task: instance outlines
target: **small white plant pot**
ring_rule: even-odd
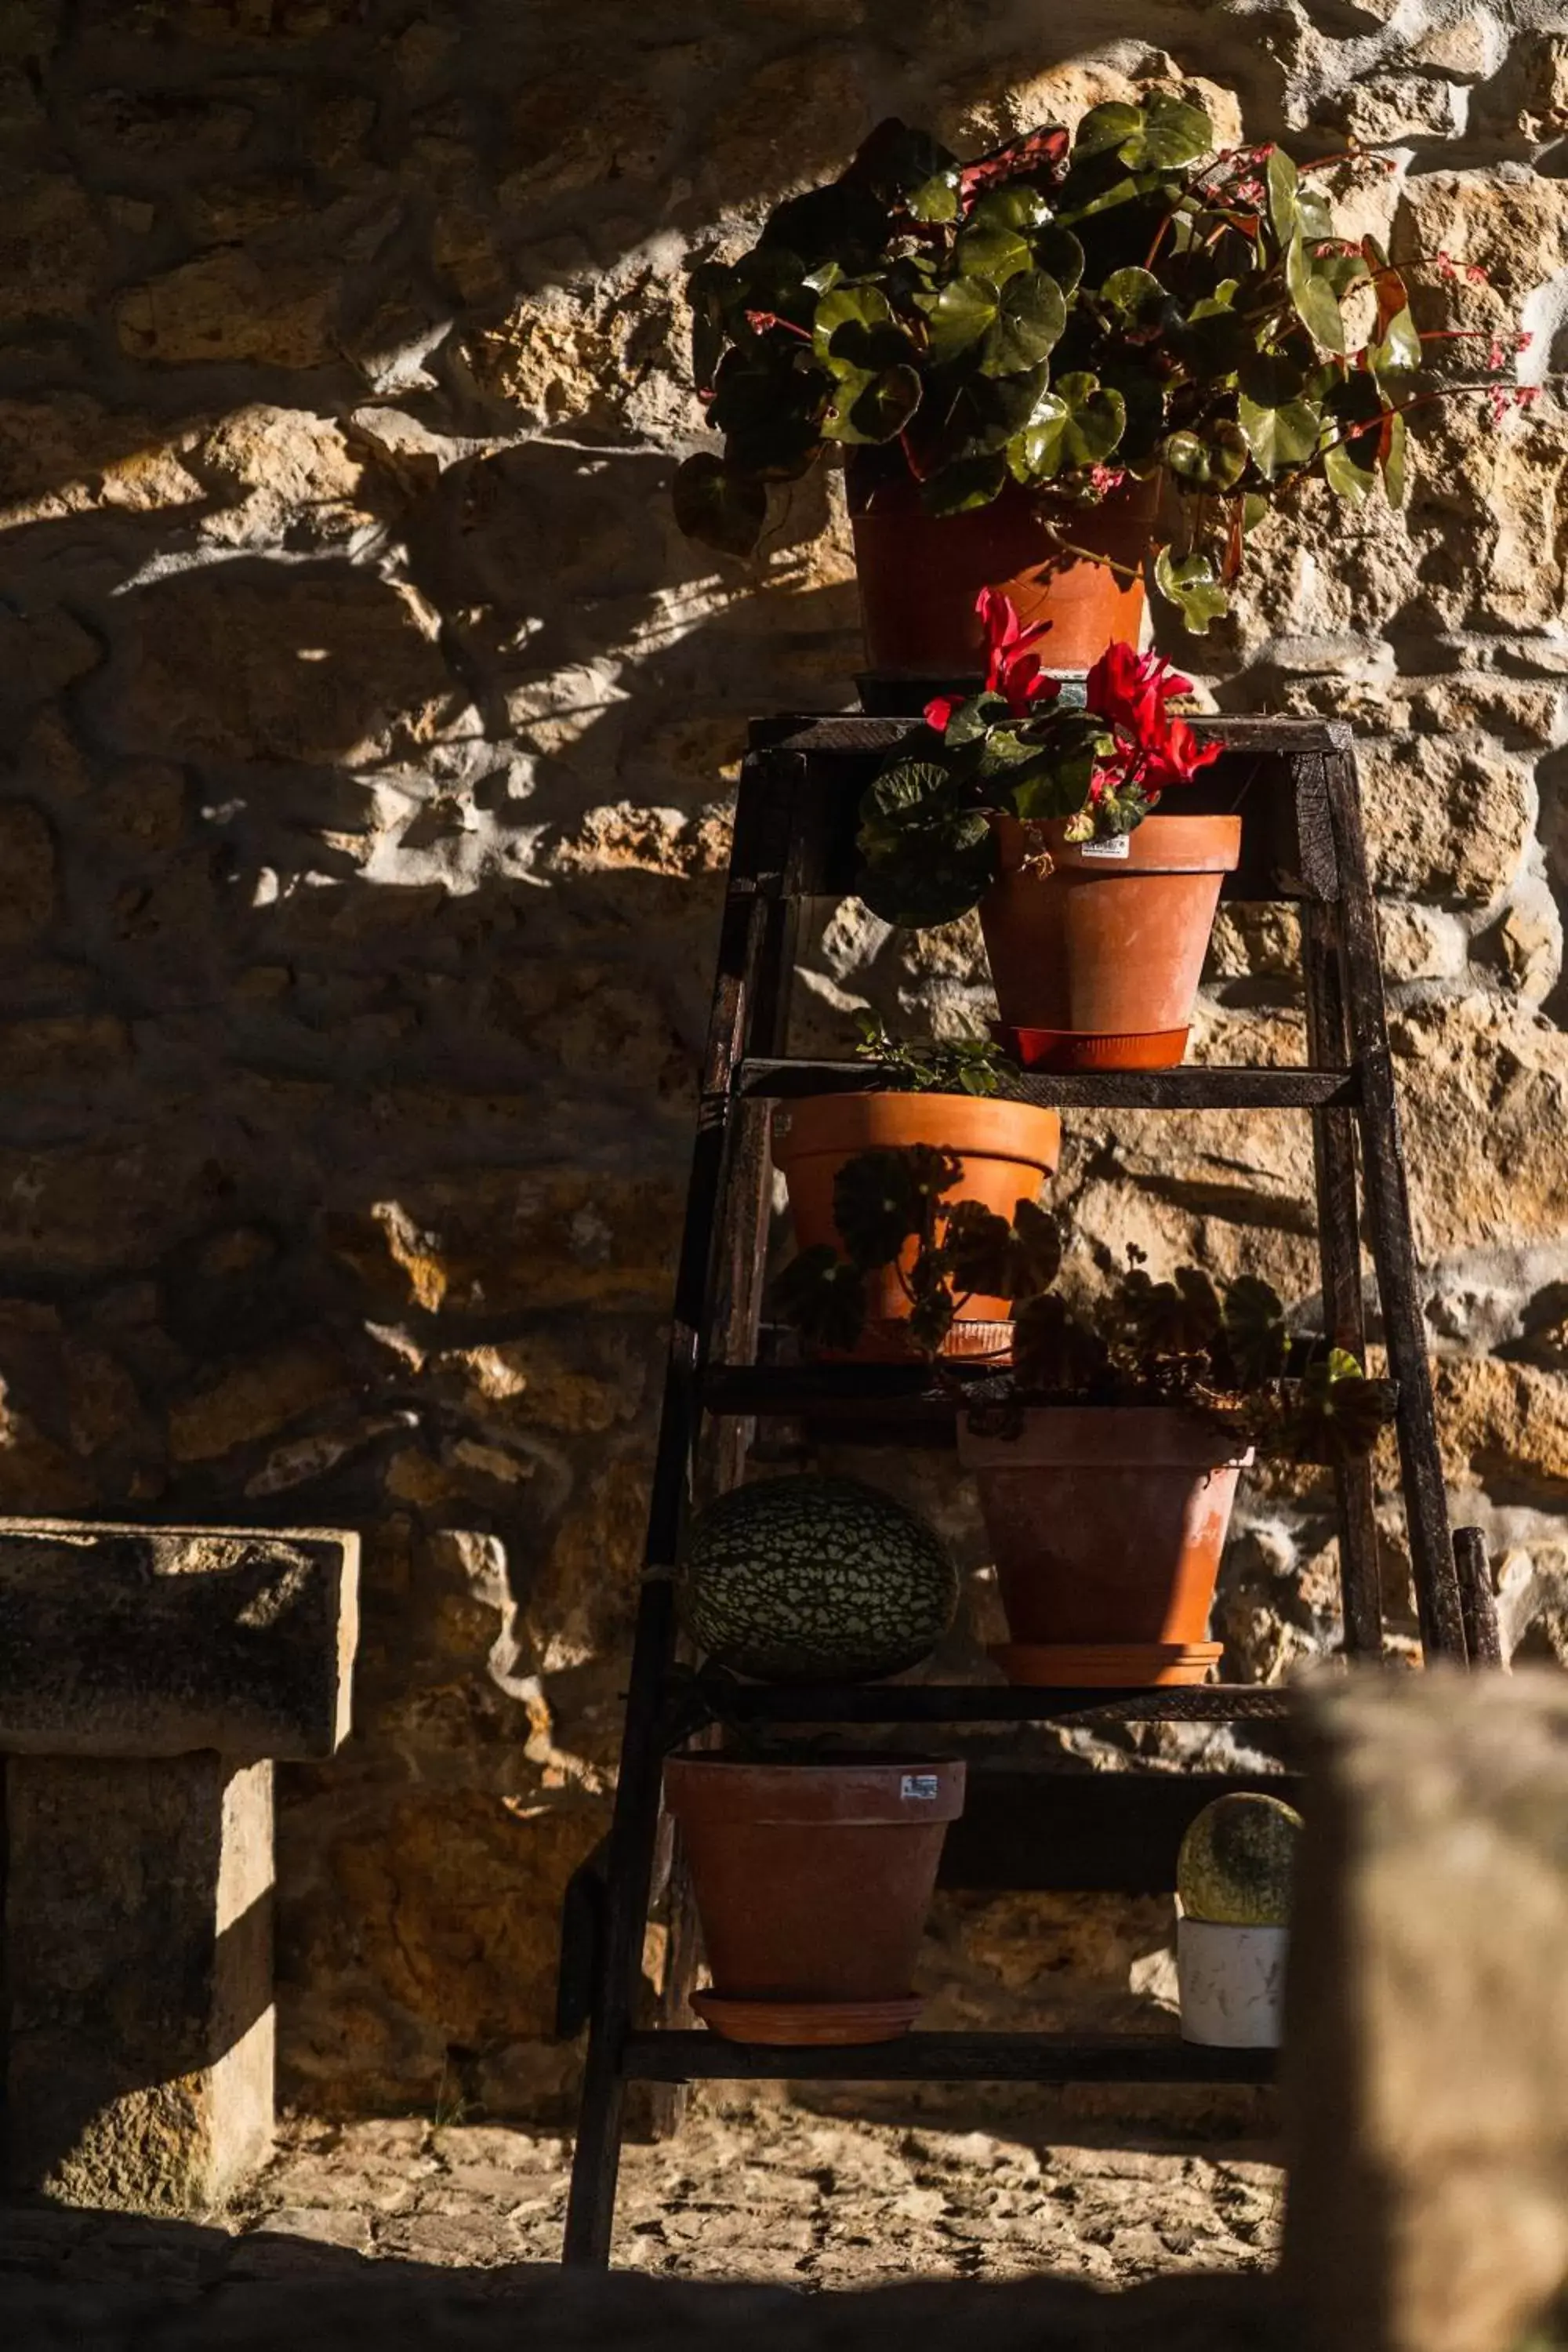
[[[1215,1923],[1183,1916],[1177,1921],[1177,1953],[1182,2039],[1211,2048],[1277,2048],[1281,2041],[1283,1992],[1289,1929],[1280,1926],[1250,1927]]]

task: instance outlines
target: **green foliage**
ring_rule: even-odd
[[[1393,503],[1402,495],[1403,417],[1423,362],[1404,281],[1375,242],[1338,234],[1329,204],[1277,146],[1216,153],[1209,118],[1173,95],[1155,90],[1141,104],[1111,102],[1089,110],[1074,138],[1050,125],[964,164],[928,134],[891,120],[874,131],[839,180],[780,205],[752,249],[729,265],[703,262],[689,278],[694,380],[725,451],[687,460],[677,478],[677,516],[689,534],[732,554],[756,545],[771,484],[801,475],[834,443],[876,453],[889,474],[913,476],[931,513],[954,514],[990,502],[1011,478],[1072,505],[1094,504],[1125,477],[1164,473],[1181,494],[1182,527],[1155,573],[1158,586],[1199,634],[1224,607],[1239,557],[1241,502],[1273,504],[1310,473],[1355,499],[1381,475]],[[1376,322],[1358,347],[1346,328],[1345,297],[1371,287]]]
[[[855,1049],[858,1057],[877,1063],[883,1087],[889,1092],[962,1094],[978,1097],[994,1097],[1004,1076],[1016,1075],[1015,1066],[1002,1049],[988,1040],[970,1038],[904,1040],[891,1035],[879,1015],[865,1011],[857,1016],[859,1041]]]
[[[1181,1402],[1220,1414],[1241,1439],[1275,1456],[1331,1465],[1365,1454],[1393,1412],[1391,1384],[1366,1379],[1357,1360],[1344,1351],[1289,1339],[1279,1294],[1257,1277],[1242,1275],[1220,1289],[1197,1267],[1178,1267],[1170,1282],[1153,1283],[1133,1253],[1133,1264],[1087,1319],[1074,1317],[1056,1296],[1031,1298],[1015,1324],[1015,1381],[1023,1392],[1054,1400],[1123,1403]]]

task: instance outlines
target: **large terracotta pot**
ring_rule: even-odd
[[[1011,1680],[1029,1684],[1136,1687],[1202,1681],[1222,1647],[1205,1636],[1239,1473],[1253,1454],[1207,1415],[1173,1407],[1053,1407],[1026,1410],[1018,1436],[984,1435],[959,1420],[959,1458],[975,1475],[1011,1639],[992,1652]]]
[[[934,518],[923,510],[918,487],[906,471],[850,461],[847,483],[868,668],[884,676],[950,684],[983,669],[985,642],[974,603],[986,585],[1004,591],[1026,622],[1048,621],[1051,632],[1037,646],[1047,669],[1087,670],[1116,639],[1137,646],[1145,606],[1142,569],[1152,533],[1157,485],[1131,482],[1096,507],[1069,506],[1010,482],[991,504],[955,516]],[[1066,550],[1090,550],[1088,559]]]
[[[1001,871],[979,909],[1005,1045],[1025,1066],[1055,1069],[1161,1067],[1181,1062],[1222,881],[1239,861],[1242,821],[1238,815],[1155,815],[1113,843],[1068,845],[1061,821],[1026,824],[1007,815],[994,816]],[[1046,851],[1047,871],[1032,870],[1029,860]]]
[[[1033,1105],[994,1098],[930,1093],[846,1093],[805,1097],[778,1107],[773,1115],[773,1160],[785,1177],[797,1247],[839,1246],[833,1218],[833,1187],[839,1170],[847,1160],[867,1150],[924,1144],[954,1151],[963,1162],[962,1181],[948,1200],[971,1199],[1010,1219],[1020,1197],[1033,1201],[1058,1163],[1061,1133],[1059,1114]],[[868,1277],[868,1322],[854,1359],[882,1361],[910,1353],[904,1334],[910,1306],[892,1266]],[[967,1300],[963,1319],[956,1321],[942,1352],[956,1355],[1006,1354],[1012,1306],[1005,1298],[976,1294]],[[907,1272],[917,1252],[912,1239],[901,1260]]]
[[[965,1766],[909,1759],[755,1763],[696,1757],[666,1761],[664,1801],[679,1825],[691,1874],[713,1990],[695,1996],[693,2005],[710,2027],[735,2039],[807,2043],[884,2041],[906,2032],[921,2006],[910,1989],[947,1824],[963,1811]]]

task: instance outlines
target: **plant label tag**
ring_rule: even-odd
[[[923,1774],[903,1774],[900,1784],[900,1799],[905,1801],[933,1801],[938,1794],[938,1775]]]
[[[1079,845],[1081,856],[1086,859],[1124,861],[1130,857],[1131,835],[1124,833],[1102,841],[1089,841]]]

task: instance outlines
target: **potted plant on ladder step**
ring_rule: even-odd
[[[1184,2040],[1209,2047],[1274,2048],[1280,2042],[1293,1874],[1303,1824],[1300,1815],[1280,1799],[1258,1791],[1236,1791],[1212,1801],[1194,1819],[1184,1838],[1177,1863],[1177,1954],[1181,2028]]]
[[[864,1014],[858,1053],[877,1069],[877,1087],[799,1097],[775,1107],[772,1126],[773,1160],[785,1178],[797,1250],[842,1257],[841,1234],[860,1234],[879,1215],[877,1185],[862,1172],[841,1199],[838,1183],[846,1163],[920,1147],[955,1161],[959,1174],[943,1184],[944,1214],[961,1201],[1005,1216],[1022,1198],[1033,1202],[1058,1163],[1061,1128],[1058,1113],[999,1093],[1011,1066],[997,1048],[974,1039],[897,1041],[875,1015]],[[911,1233],[900,1258],[863,1266],[867,1285],[855,1339],[831,1350],[863,1360],[895,1360],[921,1352],[921,1339],[910,1329],[920,1305],[907,1279],[918,1246]],[[1006,1347],[1010,1300],[983,1282],[966,1297],[942,1337],[942,1351],[955,1355],[994,1355]],[[896,1179],[904,1163],[882,1159],[877,1164]]]
[[[1141,104],[1102,103],[1068,130],[1049,124],[964,163],[925,132],[889,120],[874,131],[837,180],[785,201],[738,259],[703,261],[690,278],[695,386],[723,446],[688,457],[675,478],[676,517],[686,532],[730,553],[750,553],[767,523],[771,487],[797,478],[830,454],[845,457],[869,667],[884,676],[954,681],[979,667],[973,600],[982,585],[1004,587],[1029,621],[1050,621],[1054,666],[1083,670],[1116,637],[1137,640],[1148,555],[1157,589],[1195,632],[1226,608],[1247,533],[1310,477],[1352,502],[1381,486],[1391,506],[1404,496],[1405,413],[1422,401],[1491,385],[1417,394],[1424,352],[1402,276],[1372,236],[1347,236],[1314,176],[1328,167],[1380,171],[1382,158],[1334,155],[1299,167],[1273,144],[1218,151],[1211,120],[1176,92],[1155,88]],[[1511,354],[1499,342],[1488,365],[1500,371]]]
[[[843,1171],[847,1191],[863,1180],[887,1205],[875,1229],[847,1237],[844,1255],[810,1252],[784,1268],[773,1289],[777,1311],[805,1333],[852,1346],[865,1307],[867,1275],[918,1244],[908,1279],[922,1307],[910,1330],[960,1405],[959,1459],[975,1476],[1010,1635],[992,1654],[1011,1681],[1045,1686],[1151,1687],[1204,1681],[1220,1654],[1206,1629],[1238,1478],[1259,1448],[1288,1458],[1331,1462],[1363,1454],[1392,1411],[1392,1391],[1345,1352],[1288,1333],[1279,1295],[1257,1277],[1242,1276],[1220,1290],[1196,1267],[1157,1283],[1135,1262],[1090,1314],[1076,1315],[1050,1287],[1061,1261],[1060,1240],[1047,1212],[1021,1203],[1012,1222],[975,1209],[940,1216],[942,1169],[912,1153],[901,1186],[889,1184],[886,1169]],[[978,1394],[942,1366],[940,1339],[979,1271],[1016,1302],[1006,1370]]]
[[[1160,1067],[1180,1062],[1223,877],[1240,859],[1240,816],[1163,813],[1163,794],[1190,784],[1220,753],[1170,707],[1192,688],[1166,662],[1114,643],[1088,672],[1082,703],[1070,702],[1040,665],[1040,625],[1024,625],[1007,599],[987,589],[977,601],[990,656],[983,690],[970,697],[932,698],[921,729],[872,782],[860,804],[858,893],[874,912],[891,923],[921,929],[951,922],[978,905],[998,1005],[1000,1039],[1026,1068]]]

